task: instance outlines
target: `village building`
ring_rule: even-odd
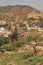
[[[3,36],[8,37],[8,36],[11,32],[4,27],[8,25],[7,22],[8,21],[0,21],[0,36]]]
[[[0,21],[0,27],[2,24],[2,26],[7,24],[7,22],[5,21]]]

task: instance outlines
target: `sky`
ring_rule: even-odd
[[[41,11],[43,12],[43,0],[0,0],[0,6],[13,5],[28,5],[40,10]]]

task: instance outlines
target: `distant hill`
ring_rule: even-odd
[[[35,12],[35,14],[41,14],[41,12],[34,8],[30,6],[20,5],[11,6],[7,5],[9,6],[0,6],[0,20],[5,20],[9,22],[11,21],[18,22],[23,21],[27,19],[27,15],[30,13]]]

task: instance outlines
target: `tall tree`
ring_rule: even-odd
[[[11,40],[14,41],[14,40],[17,41],[18,39],[18,33],[17,26],[15,26],[15,29],[11,37]]]

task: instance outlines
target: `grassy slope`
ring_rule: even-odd
[[[12,62],[13,62],[17,65],[34,65],[38,62],[39,62],[43,61],[43,55],[39,56],[32,56],[30,55],[34,53],[34,51],[24,51],[26,52],[18,53],[6,54],[0,57],[1,60],[0,65],[12,65],[7,63]]]
[[[43,55],[39,56],[35,56],[34,53],[34,51],[30,50],[27,51],[26,49],[26,51],[19,53],[18,52],[14,53],[11,52],[10,55],[8,52],[7,54],[5,53],[1,55],[0,56],[0,65],[13,65],[8,63],[10,62],[14,62],[16,65],[34,65],[38,62],[39,62],[43,61]],[[30,38],[26,39],[19,40],[9,46],[4,46],[1,48],[8,50],[6,51],[11,51],[17,49],[15,48],[20,48],[21,47],[25,44],[28,44],[25,42],[32,40],[33,40],[33,39],[29,37]]]

